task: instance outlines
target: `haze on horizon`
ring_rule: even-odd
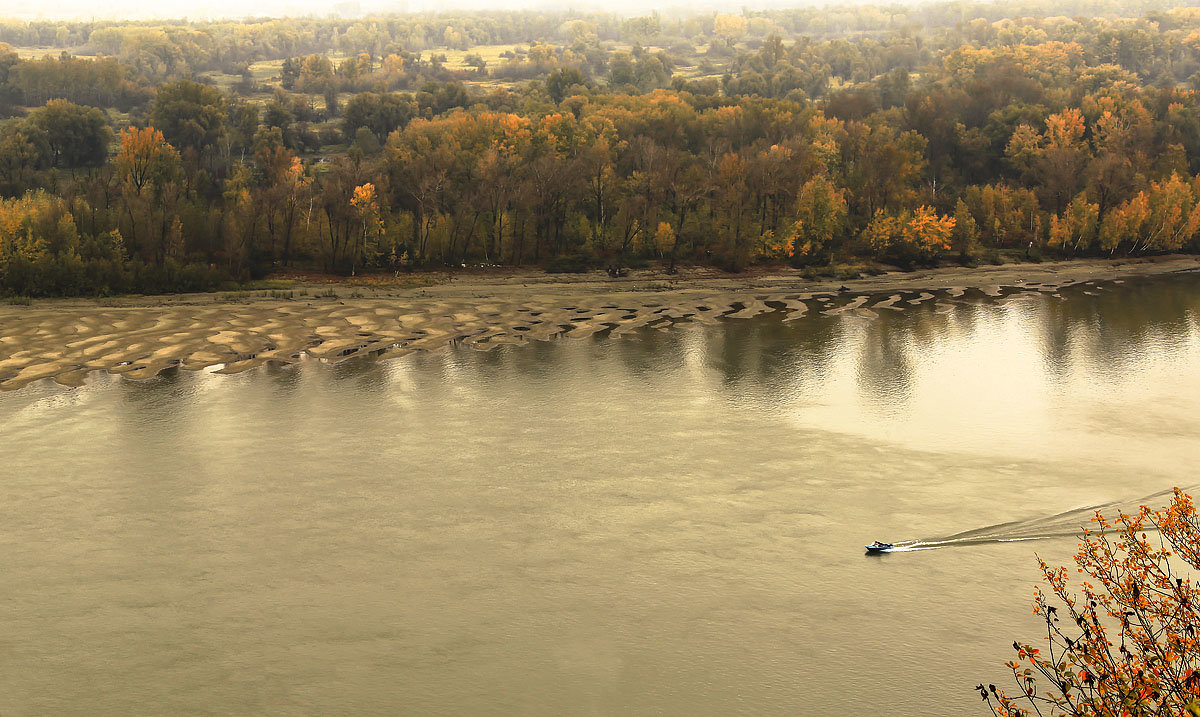
[[[202,20],[256,17],[338,16],[352,18],[370,15],[452,11],[577,10],[583,12],[603,11],[629,15],[642,15],[655,11],[671,13],[706,11],[738,12],[744,9],[764,9],[826,4],[821,2],[798,2],[794,0],[759,0],[749,3],[732,0],[700,0],[684,5],[675,0],[647,3],[634,0],[572,0],[568,3],[542,0],[336,0],[330,3],[313,0],[259,0],[251,4],[229,0],[140,0],[92,2],[85,0],[60,0],[48,5],[30,4],[0,7],[0,18],[27,20],[122,20],[177,19]]]

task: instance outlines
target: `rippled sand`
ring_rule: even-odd
[[[742,319],[779,310],[787,321],[812,313],[831,315],[848,313],[870,321],[882,310],[899,310],[934,300],[939,312],[972,293],[996,297],[1025,290],[1055,293],[1069,285],[1106,280],[1122,277],[1200,270],[1197,257],[1172,257],[1132,262],[1079,261],[970,269],[954,268],[884,275],[851,281],[808,281],[791,272],[730,277],[698,272],[677,279],[650,275],[617,280],[594,276],[558,277],[536,274],[457,278],[435,286],[361,298],[348,298],[351,288],[341,287],[339,298],[298,296],[291,300],[222,301],[217,295],[130,299],[107,302],[73,300],[39,301],[28,307],[0,305],[0,390],[11,390],[47,377],[65,385],[80,385],[91,371],[105,371],[135,379],[149,378],[171,366],[194,370],[212,367],[225,374],[243,371],[268,361],[293,362],[305,355],[332,362],[369,352],[388,358],[459,342],[480,350],[530,341],[585,338],[606,330],[617,336],[645,327],[664,329],[679,321],[713,322],[719,318]]]

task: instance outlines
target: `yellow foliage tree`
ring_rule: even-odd
[[[1101,224],[1100,235],[1101,248],[1111,253],[1124,245],[1130,254],[1152,251],[1170,251],[1177,250],[1193,242],[1200,231],[1200,203],[1192,184],[1173,174],[1167,179],[1153,183],[1147,188],[1109,212]]]
[[[0,200],[0,261],[18,258],[33,261],[49,253],[60,254],[74,254],[78,245],[78,233],[74,220],[63,199],[49,195],[42,189],[17,198]]]
[[[1085,124],[1082,112],[1076,108],[1069,108],[1047,118],[1046,123],[1045,141],[1048,148],[1067,149],[1074,147],[1080,142],[1085,130]]]
[[[673,249],[676,239],[676,234],[670,223],[666,222],[659,222],[653,237],[654,246],[661,255],[668,255]]]
[[[726,14],[719,14],[714,17],[713,26],[713,33],[721,37],[731,44],[745,35],[747,31],[747,20],[741,16]]]
[[[1071,202],[1060,216],[1051,216],[1048,240],[1048,245],[1064,252],[1076,253],[1091,248],[1097,237],[1099,210],[1099,205],[1088,201],[1085,193],[1080,193]]]
[[[758,260],[777,261],[786,259],[791,255],[793,243],[789,237],[776,235],[774,231],[768,229],[760,235],[753,257]]]
[[[1139,240],[1142,228],[1149,216],[1149,203],[1147,194],[1143,191],[1108,212],[1100,226],[1099,236],[1101,249],[1112,253],[1123,244],[1135,245]]]
[[[847,205],[844,192],[824,176],[818,176],[805,182],[798,193],[795,209],[795,220],[787,237],[788,252],[797,262],[806,264],[826,258],[834,242],[844,230],[847,213]]]

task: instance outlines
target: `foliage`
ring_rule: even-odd
[[[993,685],[976,687],[995,714],[1012,717],[1036,714],[1069,716],[1118,715],[1130,717],[1200,714],[1200,639],[1195,628],[1200,622],[1200,593],[1187,571],[1200,569],[1200,522],[1192,498],[1176,488],[1171,505],[1159,510],[1143,507],[1135,514],[1107,518],[1097,512],[1094,528],[1086,529],[1074,562],[1086,579],[1073,588],[1067,567],[1055,567],[1038,558],[1047,590],[1037,589],[1033,610],[1046,624],[1046,642],[1041,648],[1015,641],[1016,659],[1007,663],[1017,687],[1012,694]]]
[[[847,206],[843,190],[838,189],[825,176],[818,176],[808,181],[802,186],[796,203],[795,218],[789,240],[791,246],[790,254],[797,263],[802,265],[826,260],[831,250],[844,231],[847,217]]]
[[[545,270],[549,273],[585,273],[595,267],[595,260],[587,255],[581,254],[572,254],[553,258],[546,263]]]
[[[48,161],[52,166],[68,168],[99,166],[107,159],[109,145],[113,134],[105,114],[98,109],[80,106],[66,100],[50,100],[41,108],[30,114],[28,121],[30,126],[41,133],[48,151]]]
[[[168,142],[178,149],[189,148],[199,152],[214,147],[224,133],[225,98],[218,90],[189,80],[181,80],[161,86],[158,90],[150,116],[150,123],[161,132]]]
[[[417,105],[411,96],[405,94],[391,93],[378,94],[367,92],[353,96],[343,110],[342,131],[347,137],[352,136],[360,128],[365,128],[374,134],[381,144],[391,132],[404,126],[417,115]]]
[[[506,12],[174,23],[0,23],[0,40],[22,44],[21,52],[0,48],[0,197],[58,196],[84,244],[119,234],[121,268],[209,267],[229,277],[259,277],[286,266],[359,273],[467,263],[611,266],[698,261],[737,271],[755,261],[913,265],[985,257],[1132,255],[1196,249],[1200,226],[1200,11],[1168,4],[1151,8],[1139,0],[1028,1],[970,6],[938,2],[915,7],[796,8],[721,14],[696,11],[622,18],[608,13]]]
[[[890,214],[880,209],[863,233],[863,238],[875,251],[902,264],[909,264],[916,261],[930,261],[938,252],[951,249],[951,239],[956,220],[950,216],[939,216],[931,207],[923,206],[911,211],[906,210],[896,214]]]
[[[1064,252],[1074,254],[1090,248],[1096,240],[1099,214],[1099,205],[1089,202],[1085,194],[1081,193],[1073,199],[1061,216],[1051,216],[1048,240],[1048,246],[1057,248]]]

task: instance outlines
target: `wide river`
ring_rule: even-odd
[[[501,348],[486,354],[462,347],[397,359],[268,367],[233,376],[175,371],[146,382],[97,375],[81,390],[40,383],[0,396],[0,715],[345,714],[983,715],[973,684],[1004,681],[1014,638],[1036,640],[1040,630],[1030,608],[1038,552],[1052,562],[1069,561],[1085,511],[1055,515],[1099,503],[1130,504],[1176,485],[1193,486],[1200,452],[1200,277],[1188,276],[993,299],[974,293],[937,306],[932,300],[870,318],[845,314],[783,322],[779,314]],[[865,557],[862,544],[878,539],[939,539],[1009,521],[993,537],[1055,536],[1035,541],[953,541],[940,548]]]

